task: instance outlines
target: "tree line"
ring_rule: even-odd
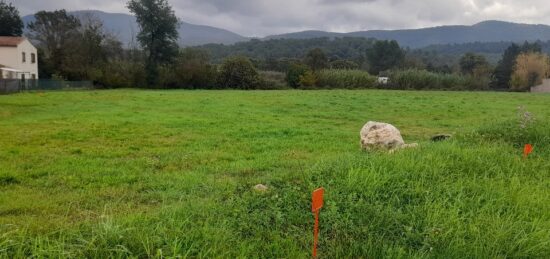
[[[135,15],[140,29],[132,44],[125,46],[111,33],[105,29],[102,21],[90,15],[76,17],[63,10],[36,12],[34,21],[28,24],[26,36],[38,47],[40,77],[64,80],[92,80],[97,86],[109,88],[122,87],[212,89],[236,88],[243,89],[316,88],[345,87],[337,79],[350,83],[355,88],[362,84],[367,87],[406,89],[422,89],[421,83],[437,89],[433,82],[441,82],[441,89],[496,90],[512,90],[521,91],[541,82],[548,74],[548,57],[542,53],[541,43],[509,44],[499,62],[495,66],[483,55],[468,52],[457,58],[441,54],[430,48],[413,50],[401,48],[396,41],[348,37],[338,38],[253,40],[228,46],[217,44],[182,49],[177,45],[179,21],[167,0],[129,0],[126,7]],[[0,0],[0,35],[13,36],[23,36],[24,25],[15,6]],[[373,82],[377,76],[390,77],[390,85]],[[504,43],[497,43],[495,48],[502,48]]]

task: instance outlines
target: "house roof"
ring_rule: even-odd
[[[4,67],[2,68],[0,68],[0,71],[14,72],[19,73],[23,72],[23,71],[15,69]]]
[[[0,47],[16,47],[24,41],[26,39],[23,37],[16,37],[4,36],[0,36]]]

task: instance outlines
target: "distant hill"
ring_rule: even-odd
[[[496,21],[485,21],[469,26],[460,25],[450,26],[443,26],[419,29],[393,30],[379,30],[361,31],[346,33],[338,33],[314,30],[267,36],[261,40],[282,39],[311,39],[325,37],[331,38],[352,37],[372,38],[384,40],[397,40],[402,47],[421,48],[434,45],[498,42],[550,41],[550,26],[546,25],[524,24]],[[221,44],[230,45],[235,43],[249,41],[251,38],[240,35],[227,30],[208,26],[198,25],[182,22],[179,30],[181,38],[179,42],[181,46],[195,46],[209,44]],[[128,14],[110,13],[93,10],[87,11],[75,11],[70,13],[79,16],[90,14],[102,20],[106,28],[115,34],[125,44],[129,43],[139,30],[134,17]],[[35,18],[31,15],[22,18],[26,24]]]
[[[179,42],[181,46],[194,46],[212,43],[221,44],[231,44],[248,40],[248,38],[226,30],[208,26],[198,25],[182,22],[179,29],[180,38]],[[139,32],[135,17],[130,15],[117,13],[108,13],[100,11],[90,10],[88,11],[79,11],[69,12],[72,14],[79,17],[89,14],[98,18],[103,21],[105,27],[111,32],[118,36],[118,37],[125,45],[132,41],[133,36]],[[34,15],[24,16],[23,20],[26,24],[34,20]]]
[[[269,36],[265,39],[305,39],[323,37],[359,37],[374,38],[384,40],[396,40],[404,47],[419,48],[439,44],[457,44],[475,42],[513,42],[534,41],[538,40],[545,41],[550,40],[550,26],[546,25],[542,25],[522,24],[498,21],[486,21],[470,26],[443,26],[419,29],[399,30],[380,30],[362,31],[347,33],[336,33],[320,31],[308,31],[277,35]]]

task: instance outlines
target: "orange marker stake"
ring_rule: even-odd
[[[313,212],[315,216],[314,235],[313,253],[313,257],[316,258],[317,256],[318,237],[319,227],[319,216],[320,210],[323,206],[324,202],[323,203],[324,189],[322,188],[318,188],[320,189],[315,190],[312,195],[312,212]]]
[[[529,155],[530,154],[533,152],[533,146],[530,144],[526,144],[524,148],[524,159],[526,159]]]

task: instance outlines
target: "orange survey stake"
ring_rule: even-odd
[[[524,148],[524,158],[525,158],[529,157],[527,156],[531,154],[533,150],[533,146],[530,144],[526,144]]]
[[[313,192],[312,199],[312,212],[315,212],[319,210],[323,207],[323,202],[324,190],[323,188],[319,188]]]
[[[313,254],[313,258],[317,257],[318,234],[319,230],[319,216],[320,210],[323,206],[324,202],[323,199],[324,193],[324,189],[322,188],[318,188],[320,189],[315,190],[312,195],[312,212],[314,213],[315,217],[314,235]]]

